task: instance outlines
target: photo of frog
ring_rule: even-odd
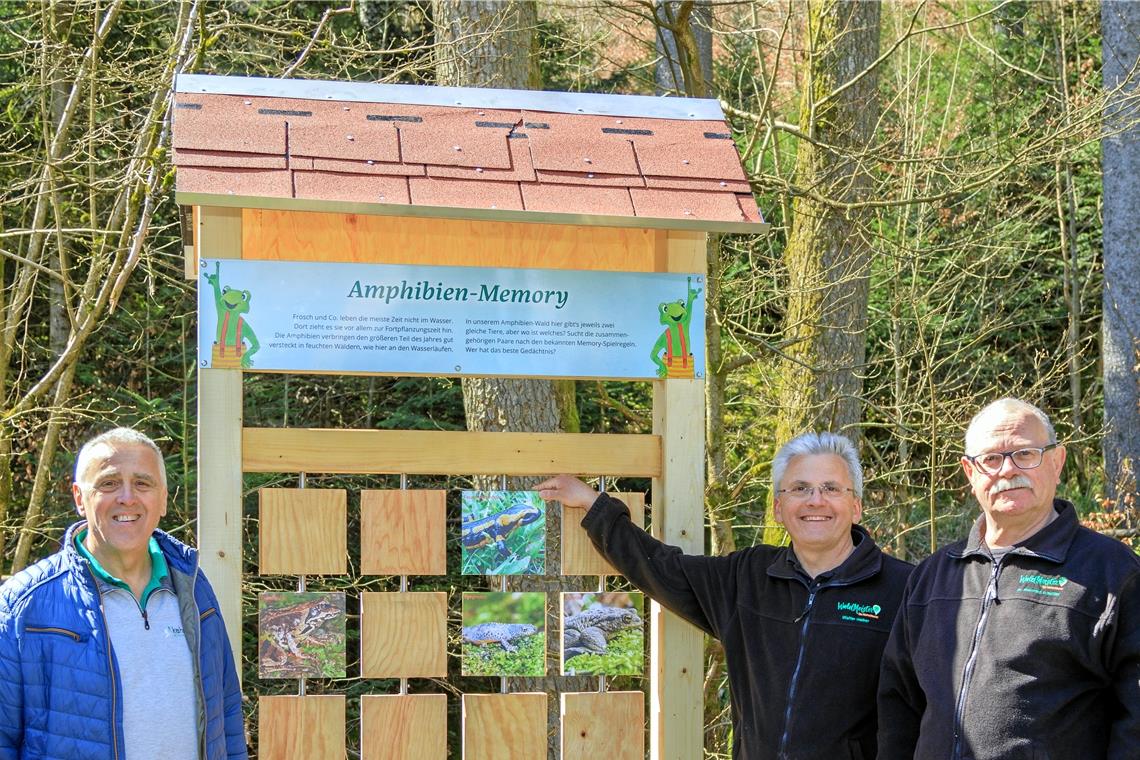
[[[463,676],[523,676],[540,677],[545,675],[545,613],[546,595],[541,592],[465,592],[462,596],[461,663]]]
[[[461,509],[462,575],[543,575],[545,570],[546,536],[545,504],[535,491],[462,491]]]
[[[618,592],[574,593],[562,593],[562,675],[641,675],[644,671],[644,650],[643,595],[639,593]]]
[[[267,679],[322,678],[344,678],[346,674],[346,602],[344,592],[261,592],[258,603],[258,647],[259,677]]]

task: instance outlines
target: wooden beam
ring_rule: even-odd
[[[258,209],[243,209],[244,255],[246,259],[400,264],[417,265],[505,267],[623,271],[654,271],[654,254],[658,232],[644,229],[400,217]]]
[[[242,485],[242,422],[243,418],[242,373],[238,370],[206,369],[198,367],[198,457],[197,520],[199,559],[201,569],[215,590],[236,663],[242,663],[241,651]],[[198,235],[201,255],[214,258],[239,258],[241,254],[241,209],[202,208],[197,218],[200,224]]]
[[[655,435],[625,435],[438,431],[342,430],[274,428],[247,428],[243,430],[242,465],[245,472],[287,472],[381,474],[386,473],[538,476],[559,473],[655,477],[661,474],[661,439]]]
[[[703,554],[705,391],[703,380],[670,379],[653,382],[654,431],[662,440],[662,474],[652,480],[652,535],[691,554]],[[650,706],[650,759],[655,760],[686,760],[703,755],[703,633],[655,602],[650,605],[650,667],[651,683]],[[659,249],[659,264],[665,271],[706,272],[706,236],[689,233],[670,233]]]

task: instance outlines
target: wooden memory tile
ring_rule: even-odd
[[[345,695],[320,695],[316,696],[261,696],[258,701],[258,739],[260,760],[346,760],[345,725]]]
[[[370,575],[442,575],[446,573],[446,561],[445,490],[366,490],[361,492],[361,572]]]
[[[366,695],[361,697],[361,760],[447,760],[447,698],[445,694],[419,694],[415,695]]]
[[[447,677],[446,645],[447,592],[361,592],[361,676],[367,678]]]
[[[643,760],[645,753],[645,723],[644,694],[640,692],[570,693],[565,691],[561,696],[561,760],[596,760],[601,757],[611,760]]]
[[[274,489],[259,489],[259,573],[264,574],[314,575],[321,574],[345,574],[347,570],[347,495],[345,490],[313,488],[297,489]]]
[[[580,522],[585,515],[585,510],[563,508],[561,571],[563,575],[573,576],[584,575],[620,575],[621,573],[606,561],[594,547],[585,529],[581,527]],[[629,507],[632,521],[638,527],[644,526],[645,495],[641,493],[613,493],[609,495],[622,501]]]
[[[462,760],[544,760],[547,756],[547,695],[543,693],[515,693],[511,694],[463,694],[463,739]]]

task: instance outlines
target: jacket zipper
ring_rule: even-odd
[[[791,716],[801,668],[806,647],[806,636],[815,599],[821,585],[813,581],[808,587],[809,595],[804,610],[794,622],[803,621],[800,633],[800,639],[796,661],[790,682],[784,719],[784,726],[777,755],[778,759],[784,757],[789,737]]]
[[[78,642],[82,640],[80,635],[67,629],[56,627],[35,627],[29,626],[25,628],[25,632],[46,633],[50,633],[64,635],[69,637]]]
[[[110,690],[112,711],[110,723],[113,747],[113,756],[115,760],[119,760],[117,713],[118,709],[116,693],[117,689],[117,682],[110,638],[109,628],[106,618],[101,596],[98,605],[104,633],[108,666],[111,682]],[[96,597],[98,595],[98,585],[89,564],[87,569],[95,586]]]
[[[991,605],[997,598],[997,584],[1002,568],[1002,558],[994,562],[990,580],[983,599],[981,609],[975,629],[969,654],[963,672],[962,683],[955,706],[954,735],[952,758],[960,760],[962,747],[962,729],[964,717],[964,711],[970,684],[978,653],[978,647],[988,616]]]
[[[211,609],[198,615],[197,624],[197,652],[192,652],[192,656],[195,660],[196,678],[196,686],[201,714],[201,730],[199,736],[199,753],[201,758],[207,758],[207,749],[208,713],[205,701],[203,682],[204,677],[202,660],[202,619],[208,616],[215,608]],[[197,580],[200,568],[199,559],[195,555],[194,569],[191,586],[191,592],[193,605],[196,611],[198,608],[196,594]],[[224,704],[223,706],[223,736],[224,734]],[[223,688],[223,702],[224,700],[224,686]]]

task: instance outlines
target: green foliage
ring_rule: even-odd
[[[495,644],[481,646],[464,642],[462,649],[465,676],[513,676],[540,677],[545,675],[545,638],[541,632],[513,640],[518,651],[510,652]]]

